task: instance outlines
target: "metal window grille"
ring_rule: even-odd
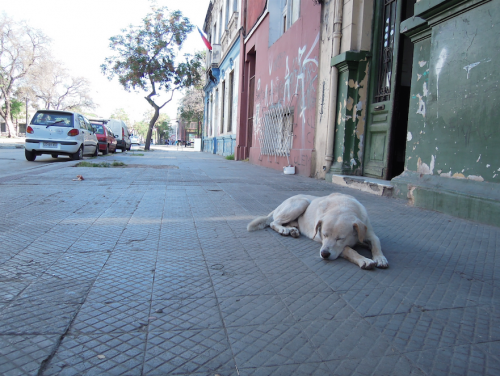
[[[397,11],[397,0],[384,0],[384,9],[382,29],[381,31],[382,35],[380,49],[379,69],[378,78],[377,92],[375,96],[375,102],[386,101],[390,99],[391,91],[392,68],[394,44],[395,40]]]
[[[277,156],[282,156],[289,157],[293,139],[293,118],[294,108],[289,106],[285,106],[279,103],[264,111],[263,112],[261,118],[261,125],[259,134],[260,150],[260,155]]]

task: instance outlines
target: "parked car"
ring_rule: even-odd
[[[138,137],[133,135],[130,138],[131,141],[131,145],[140,145],[140,141]]]
[[[110,129],[106,124],[106,121],[102,121],[92,120],[91,123],[95,130],[98,141],[99,149],[104,156],[110,152],[115,154],[117,147],[117,141],[113,133]]]
[[[98,144],[96,135],[88,119],[84,116],[75,112],[48,110],[39,110],[35,114],[26,130],[25,151],[25,156],[28,161],[34,161],[38,155],[49,154],[55,159],[61,155],[66,155],[75,160],[82,159],[84,155],[98,156]]]
[[[117,141],[117,148],[123,151],[131,149],[131,145],[130,136],[126,124],[120,120],[110,119],[106,125],[112,130]]]

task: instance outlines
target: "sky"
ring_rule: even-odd
[[[121,30],[131,25],[140,25],[143,17],[150,12],[150,0],[21,0],[19,1],[2,1],[0,12],[4,12],[16,21],[25,20],[29,26],[40,30],[52,40],[51,49],[53,56],[64,63],[72,76],[84,76],[91,81],[91,95],[95,103],[99,105],[93,112],[106,119],[118,108],[124,108],[132,122],[142,120],[144,113],[152,108],[144,98],[147,92],[132,93],[126,92],[116,79],[109,81],[101,72],[100,65],[104,63],[105,58],[114,55],[109,48],[109,37],[121,34]],[[171,10],[179,10],[196,26],[202,28],[210,0],[157,0],[158,6],[166,6]],[[196,29],[188,37],[180,54],[190,53],[207,49]],[[160,111],[169,115],[171,119],[176,119],[177,103],[181,95],[177,94],[172,101]]]

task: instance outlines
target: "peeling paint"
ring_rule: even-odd
[[[419,81],[422,77],[423,76],[417,73],[417,81]]]
[[[420,67],[422,67],[426,65],[427,63],[427,61],[419,61],[418,63]]]
[[[359,86],[358,82],[354,82],[354,80],[352,79],[350,79],[348,84],[350,88],[355,88],[355,89],[359,88]]]
[[[418,158],[417,165],[417,172],[421,173],[422,174],[433,174],[433,170],[435,165],[435,156],[432,155],[431,158],[430,166],[429,166],[425,163],[423,163],[420,157]]]
[[[456,173],[451,176],[454,178],[461,179],[465,179],[465,176],[461,173]]]
[[[341,163],[343,160],[341,156],[340,155],[337,159],[337,162]]]
[[[437,61],[435,70],[436,74],[436,90],[437,96],[436,94],[437,100],[437,118],[439,118],[439,104],[438,106],[439,98],[439,76],[441,72],[441,71],[445,65],[445,62],[448,54],[446,48],[442,48],[441,52]]]
[[[412,139],[412,133],[410,132],[408,132],[407,137],[407,141],[411,141]]]
[[[476,161],[476,163],[480,161],[481,157],[482,154],[481,153]]]
[[[353,107],[354,101],[355,100],[351,97],[349,97],[346,104],[345,102],[344,104],[347,109],[347,110],[351,111]]]
[[[452,177],[451,172],[450,170],[448,173],[440,173],[440,176],[443,177],[447,177],[451,178]]]
[[[425,119],[426,114],[426,110],[425,103],[423,100],[423,96],[419,94],[416,95],[416,96],[419,100],[418,109],[416,113],[419,114],[421,114]]]
[[[462,68],[465,70],[466,70],[467,74],[467,79],[469,78],[469,74],[470,70],[480,64],[480,62],[475,62],[477,63],[473,63],[468,65]]]
[[[484,181],[484,178],[482,176],[470,175],[466,177],[468,178],[467,179],[480,182]]]

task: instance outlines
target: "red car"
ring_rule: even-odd
[[[106,124],[93,122],[91,124],[95,129],[95,133],[97,137],[99,150],[104,155],[108,154],[109,152],[114,153],[116,152],[117,142],[112,131],[105,125]]]

